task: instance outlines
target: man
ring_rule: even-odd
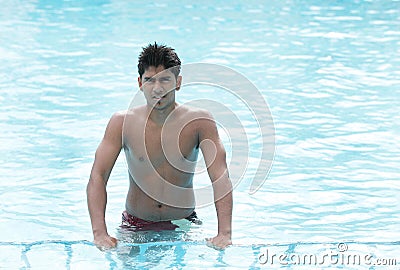
[[[209,112],[175,103],[175,94],[181,87],[182,78],[179,74],[181,62],[174,49],[155,43],[144,48],[139,57],[138,69],[139,73],[138,84],[146,100],[145,105],[114,114],[109,121],[103,139],[98,147],[87,188],[87,198],[95,244],[102,249],[115,247],[118,240],[108,234],[105,222],[105,211],[107,198],[106,185],[115,162],[121,150],[124,149],[129,170],[130,185],[126,200],[126,209],[123,213],[122,225],[140,229],[175,229],[171,221],[186,218],[193,221],[197,218],[194,208],[195,204],[193,186],[193,176],[199,148],[202,152],[213,188],[218,221],[218,235],[207,240],[207,244],[221,250],[231,244],[232,194],[232,185],[228,174],[225,151],[218,134],[216,124]]]

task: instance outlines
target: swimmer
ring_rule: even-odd
[[[175,228],[171,221],[185,218],[195,223],[199,221],[195,212],[195,202],[193,186],[193,177],[199,150],[202,151],[212,185],[218,223],[218,232],[216,236],[207,239],[207,245],[219,249],[223,249],[232,244],[231,239],[232,207],[232,184],[230,180],[226,162],[226,152],[219,137],[215,121],[208,111],[177,104],[174,96],[181,86],[182,78],[179,74],[181,62],[174,49],[155,43],[143,48],[138,60],[138,84],[146,100],[146,104],[116,113],[110,118],[104,136],[97,149],[87,188],[87,200],[94,238],[94,244],[102,250],[115,247],[119,241],[108,233],[105,221],[105,212],[107,200],[106,186],[113,167],[122,149],[124,149],[129,173],[129,188],[123,213],[122,225],[141,228],[149,226],[154,229]]]

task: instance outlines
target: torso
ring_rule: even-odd
[[[198,133],[195,119],[197,114],[186,106],[178,106],[163,125],[158,125],[149,119],[148,120],[146,106],[133,109],[126,114],[123,129],[123,144],[129,171],[130,185],[126,201],[126,208],[127,212],[142,219],[154,221],[171,220],[185,218],[193,212],[195,204],[192,181],[199,148]]]

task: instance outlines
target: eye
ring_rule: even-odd
[[[145,82],[150,83],[155,83],[156,79],[152,77],[148,78],[150,77],[146,77],[144,80]]]
[[[160,78],[160,80],[161,83],[166,83],[171,81],[171,78],[169,77],[164,77]]]

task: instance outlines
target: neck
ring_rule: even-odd
[[[164,124],[167,118],[170,114],[178,105],[176,102],[170,106],[167,107],[167,108],[159,110],[151,107],[147,107],[149,118],[153,122],[158,125],[160,125]]]

